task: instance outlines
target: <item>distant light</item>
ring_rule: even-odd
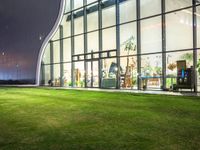
[[[40,35],[39,40],[42,40],[42,36],[41,37]]]
[[[3,57],[5,54],[3,51],[2,53]]]
[[[19,64],[16,64],[17,69],[19,66]]]

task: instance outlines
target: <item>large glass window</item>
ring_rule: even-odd
[[[182,8],[187,7],[192,5],[192,0],[168,0],[164,1],[166,2],[165,6],[166,4],[166,11],[170,11]]]
[[[140,0],[141,10],[141,18],[142,18],[155,15],[158,14],[162,13],[161,12],[161,0]]]
[[[102,11],[102,26],[103,28],[117,24],[116,23],[116,10],[115,5],[112,5],[112,6],[104,8]],[[105,4],[106,6],[106,3]]]
[[[83,33],[84,25],[84,21],[83,23],[84,19],[83,21],[83,16],[81,13],[79,17],[79,13],[77,13],[81,11],[76,11],[78,12],[75,12],[74,27],[74,31],[75,35]]]
[[[137,44],[136,46],[137,40],[136,25],[135,21],[134,23],[125,24],[120,26],[120,55],[132,55],[138,53],[136,52],[137,50]]]
[[[64,48],[63,51],[64,55],[63,60],[65,62],[71,61],[71,38],[67,38],[69,39],[65,39],[63,40],[64,44]]]
[[[145,89],[160,89],[162,85],[162,55],[160,54],[157,54],[153,55],[147,55],[141,56],[141,72],[142,88]]]
[[[43,63],[46,64],[50,64],[50,45],[49,43],[45,49],[43,57]]]
[[[200,6],[199,7],[198,5],[196,14],[197,22],[197,47],[200,48]]]
[[[101,85],[102,83],[101,87],[104,88],[116,88],[116,75],[118,68],[117,69],[116,59],[103,59],[102,62],[103,62],[102,65],[102,80]]]
[[[180,11],[173,13],[167,14],[166,17],[166,46],[167,50],[173,50],[184,49],[188,49],[193,47],[193,39],[192,20],[192,11],[191,9],[187,9],[185,10]]]
[[[177,52],[167,53],[166,56],[166,73],[167,77],[166,80],[166,84],[167,88],[172,88],[174,84],[178,84],[177,83],[178,70],[182,69],[186,70],[187,68],[191,68],[192,65],[193,67],[193,52],[191,51],[187,51],[183,52]],[[183,61],[181,62],[185,63],[185,67],[184,68],[180,67],[178,69],[178,65],[177,62],[179,61]]]
[[[99,51],[99,41],[98,32],[92,32],[87,34],[88,40],[87,38],[88,44],[88,52],[87,50],[88,53],[92,51],[95,52],[95,51]]]
[[[57,41],[53,42],[53,63],[59,63],[60,61],[60,41]]]
[[[66,0],[65,11],[66,13],[70,11],[71,9],[70,5],[71,7],[71,0]]]
[[[97,12],[98,7],[95,5],[97,4],[93,5],[89,7],[88,8],[87,23],[87,30],[90,31],[97,30],[98,28],[98,10]],[[95,11],[93,12],[92,12],[94,8],[93,9],[94,6],[97,7]]]
[[[43,70],[44,75],[43,73],[44,79],[44,84],[46,85],[50,84],[48,82],[51,78],[50,69],[50,65],[45,65],[41,67],[45,70]]]
[[[54,81],[54,86],[60,86],[60,78],[61,80],[60,75],[60,64],[55,64],[53,65],[54,69],[54,76],[53,83]]]
[[[162,50],[162,42],[161,25],[161,17],[154,17],[156,18],[146,19],[141,21],[141,53],[149,53],[158,52]]]
[[[68,87],[72,86],[71,77],[71,63],[64,63],[63,65],[64,67],[64,69],[63,72],[64,70],[63,75],[64,86]]]
[[[121,88],[126,88],[130,89],[138,87],[137,86],[137,57],[133,56],[128,56],[126,57],[122,57],[120,60],[120,65],[121,65],[119,69],[120,69],[120,84]]]
[[[120,23],[122,23],[134,20],[136,19],[136,0],[127,0],[127,1],[120,3]]]
[[[79,62],[75,62],[74,75],[75,75],[74,80],[75,78],[75,86],[78,87],[84,87],[85,85],[85,81],[84,83],[85,79],[85,76],[84,63],[83,61]]]
[[[69,37],[71,34],[71,22],[68,17],[70,16],[68,15],[64,15],[63,19],[61,24],[63,25],[63,37]]]
[[[79,8],[83,6],[83,0],[74,0],[74,9],[75,9]]]
[[[116,49],[116,28],[114,27],[112,28],[104,29],[102,35],[103,33],[102,37],[103,35],[102,39],[103,37],[103,50],[109,50]]]
[[[87,0],[87,4],[89,4],[97,1],[98,0]]]
[[[84,36],[82,35],[78,35],[80,36],[75,36],[74,39],[75,43],[74,46],[75,50],[75,54],[83,54],[84,52]]]

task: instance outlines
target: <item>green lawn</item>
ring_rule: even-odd
[[[134,150],[183,150],[194,150],[200,149],[200,98],[196,97],[185,97],[154,95],[150,95],[123,93],[116,93],[96,92],[69,90],[41,89],[33,88],[0,88],[0,150],[24,149],[27,150],[36,149],[47,150],[45,149],[55,150],[64,149],[71,150],[75,149],[80,150],[119,150],[127,149]]]

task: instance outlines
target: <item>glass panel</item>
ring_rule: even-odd
[[[171,90],[176,83],[177,85],[177,81],[178,71],[179,69],[177,67],[177,61],[185,61],[186,67],[184,70],[188,68],[192,68],[190,67],[193,66],[193,52],[191,51],[187,51],[183,52],[179,52],[167,53],[166,56],[166,76],[167,74],[166,84],[167,88],[171,88]]]
[[[45,49],[43,57],[43,63],[46,64],[50,64],[50,45],[49,43]]]
[[[121,25],[120,28],[120,55],[132,55],[137,53],[136,48],[137,40],[136,23],[128,23],[130,24]],[[130,45],[131,47],[128,46]]]
[[[84,52],[84,36],[82,35],[78,36],[76,36],[74,37],[75,45],[74,43],[75,50],[75,54],[83,54]]]
[[[197,47],[200,48],[200,6],[199,7],[198,5],[196,14],[197,22]]]
[[[95,5],[91,5],[93,6],[88,7],[88,11],[87,20],[88,20],[87,23],[87,30],[90,31],[97,30],[98,28],[98,11],[97,10],[93,12],[92,11],[94,10],[92,10]]]
[[[55,63],[59,63],[60,61],[60,41],[55,41],[57,42],[53,42],[53,62]]]
[[[71,38],[67,39],[62,40],[64,41],[64,53],[63,51],[64,55],[64,62],[71,61]]]
[[[54,79],[53,80],[54,86],[60,86],[60,64],[55,64],[54,67]]]
[[[86,84],[87,82],[87,87],[92,87],[92,73],[91,62],[86,62],[87,64],[87,75],[86,79],[87,77],[87,81]]]
[[[84,62],[75,62],[75,67],[74,71],[75,79],[75,87],[84,87],[84,83],[85,85],[84,80],[84,76],[85,72],[84,67]]]
[[[64,85],[66,87],[71,87],[72,86],[71,79],[71,63],[65,63],[64,66],[64,74],[63,72],[64,77],[63,75]]]
[[[87,4],[89,4],[97,1],[98,0],[87,0]]]
[[[156,18],[146,19],[141,21],[141,53],[147,53],[158,52],[162,50],[162,40],[161,21],[161,17],[154,17]]]
[[[71,3],[70,5],[71,0],[68,0],[64,2],[66,3],[65,7],[65,13],[69,12],[71,9],[70,7]]]
[[[53,36],[52,41],[60,39],[60,32],[59,27],[58,29]]]
[[[102,83],[101,87],[104,88],[116,88],[116,75],[118,68],[117,69],[116,59],[103,59],[102,62],[103,66],[102,64],[102,81],[101,85]]]
[[[99,41],[98,32],[91,32],[93,33],[89,33],[87,34],[88,38],[88,52],[87,50],[88,53],[92,51],[95,52],[95,51],[99,51]]]
[[[198,48],[197,55],[197,86],[199,92],[200,90],[200,51]]]
[[[42,67],[44,67],[44,83],[45,85],[49,85],[49,83],[48,83],[51,78],[50,71],[50,65],[46,65]]]
[[[75,9],[79,8],[83,6],[83,0],[74,0],[74,9]]]
[[[64,15],[63,19],[61,24],[63,25],[63,36],[65,37],[69,37],[71,34],[71,22],[69,17],[68,19],[69,15]]]
[[[154,15],[162,13],[161,12],[161,0],[140,0],[141,8],[141,18],[142,18]]]
[[[105,8],[102,10],[102,28],[103,28],[117,24],[116,23],[116,10],[115,5],[112,5],[112,6]]]
[[[170,11],[182,8],[187,7],[192,5],[192,0],[166,0],[166,11]]]
[[[103,32],[102,35],[103,33],[102,37],[103,35],[102,39],[103,37],[103,50],[107,50],[116,49],[116,28],[114,27],[112,28],[105,29],[101,32]]]
[[[192,22],[192,11],[191,9],[187,9],[185,10],[179,11],[175,13],[171,13],[166,15],[166,46],[167,50],[172,50],[185,49],[192,48],[193,46],[193,41]]]
[[[145,89],[160,89],[162,85],[162,56],[161,54],[158,54],[154,55],[149,55],[141,56],[141,72],[142,88]]]
[[[135,90],[137,87],[137,57],[129,56],[130,57],[126,57],[120,58],[120,66],[121,64],[120,73],[120,82],[121,88],[132,89],[134,88]]]
[[[93,87],[99,87],[99,70],[98,61],[93,61],[93,69],[92,67],[93,71]]]
[[[127,1],[120,3],[120,23],[122,23],[134,20],[136,19],[136,0],[127,0]]]
[[[76,15],[74,16],[76,16],[74,20],[74,31],[75,35],[82,33],[83,33],[84,25],[83,19],[83,15],[80,14],[80,17],[79,14],[76,13],[79,11],[75,12]]]

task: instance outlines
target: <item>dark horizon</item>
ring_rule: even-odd
[[[50,0],[20,0],[16,1],[10,0],[0,1],[0,79],[0,83],[7,83],[4,81],[11,80],[20,82],[24,82],[34,84],[35,80],[37,61],[38,54],[43,41],[48,34],[51,30],[56,20],[59,11],[60,1]],[[42,37],[42,39],[39,38]]]

